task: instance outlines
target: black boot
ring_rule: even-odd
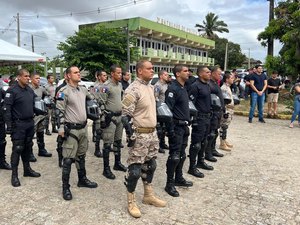
[[[183,157],[181,157],[179,162],[176,168],[175,173],[175,186],[189,187],[193,186],[193,182],[185,180],[183,176],[182,167],[183,169],[184,162],[186,158],[185,156]]]
[[[57,138],[57,146],[56,150],[58,154],[58,166],[61,167],[62,167],[62,163],[63,159],[62,152],[63,139],[62,136],[58,135]]]
[[[58,130],[56,128],[56,124],[54,123],[52,123],[52,133],[58,133]]]
[[[119,148],[118,151],[114,153],[115,155],[115,163],[113,168],[114,170],[126,172],[127,171],[127,167],[122,164],[121,161],[121,152]]]
[[[13,151],[11,155],[12,174],[11,179],[11,183],[13,187],[17,187],[21,185],[19,180],[18,177],[18,168],[20,156],[20,154],[15,151],[14,148],[15,147],[13,144]]]
[[[27,161],[23,161],[24,175],[22,176],[27,177],[39,177],[42,175],[39,173],[34,171],[30,166],[29,160],[27,163]]]
[[[46,135],[50,136],[51,134],[51,133],[48,128],[47,130],[46,128],[45,133]]]
[[[96,124],[96,121],[93,121],[92,128],[92,141],[95,142],[97,141]]]
[[[199,178],[203,178],[204,176],[204,174],[199,171],[196,166],[196,159],[201,149],[201,147],[200,143],[196,143],[198,144],[192,144],[190,147],[189,152],[190,164],[189,168],[188,173],[194,176]],[[201,154],[203,155],[203,151]]]
[[[175,155],[170,155],[168,158],[166,165],[167,171],[166,169],[167,177],[167,182],[165,187],[165,191],[170,195],[174,197],[179,197],[179,192],[176,190],[174,182],[174,176],[176,168],[180,160],[178,155],[174,154]]]
[[[204,160],[203,158],[199,159],[198,157],[198,161],[196,166],[197,168],[201,168],[207,170],[213,170],[214,169],[213,166],[208,165]]]
[[[109,160],[110,146],[109,144],[104,144],[103,153],[103,157],[104,167],[103,174],[106,178],[111,179],[115,179],[115,175],[111,172],[109,164]]]
[[[217,160],[212,154],[212,146],[213,136],[209,136],[207,141],[202,142],[201,144],[201,148],[203,148],[205,152],[205,159],[211,162],[217,162]]]
[[[91,181],[86,177],[85,160],[85,155],[83,155],[78,157],[79,160],[77,161],[78,165],[78,181],[77,186],[79,187],[96,188],[98,186],[97,183]]]
[[[0,169],[11,170],[11,166],[6,162],[5,155],[5,151],[6,141],[5,141],[1,143],[0,144]]]
[[[63,198],[66,200],[71,200],[72,198],[72,194],[70,190],[69,179],[70,177],[71,167],[73,160],[69,158],[65,158],[66,159],[63,159],[62,176],[62,180],[63,186],[62,184],[63,192],[62,190]]]
[[[216,136],[213,141],[212,146],[212,155],[216,157],[223,157],[224,155],[225,154],[219,153],[216,149],[216,142],[217,136]]]
[[[43,132],[40,132],[36,133],[37,138],[38,150],[39,148],[38,152],[38,156],[49,157],[53,156],[52,155],[51,153],[47,153],[49,152],[45,149],[44,136]]]
[[[96,140],[95,145],[95,150],[94,155],[99,158],[102,158],[103,156],[102,151],[100,149],[100,141]]]
[[[29,155],[29,161],[32,162],[36,162],[37,160],[33,153],[33,148],[31,147]]]

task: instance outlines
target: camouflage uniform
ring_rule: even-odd
[[[115,157],[115,163],[113,169],[126,172],[127,168],[121,164],[121,153],[122,141],[123,125],[121,121],[122,109],[122,86],[120,82],[115,83],[113,80],[109,79],[104,83],[102,88],[100,88],[101,98],[102,104],[105,108],[105,112],[104,114],[106,123],[103,129],[102,137],[104,145],[103,146],[103,154],[104,168],[103,175],[110,179],[115,179],[115,175],[111,172],[109,164],[109,153],[113,150]]]
[[[44,121],[46,116],[44,115],[39,115],[34,117],[34,129],[36,134],[38,149],[38,155],[40,156],[51,157],[52,155],[51,153],[47,153],[49,152],[45,149],[44,134]],[[37,97],[39,97],[42,99],[46,96],[50,95],[49,94],[45,89],[45,88],[40,86],[36,87],[35,88],[32,84],[28,85],[32,88]],[[31,162],[35,162],[36,160],[35,156],[34,156],[31,148],[30,160]]]
[[[154,86],[154,93],[156,101],[165,102],[165,93],[168,88],[168,84],[166,82],[159,79]],[[166,131],[165,124],[161,123],[158,123],[157,126],[157,133],[159,140],[159,152],[161,153],[165,153],[165,150],[163,149],[167,149],[169,148],[165,143],[165,133]]]
[[[63,168],[62,172],[63,190],[63,195],[65,200],[69,200],[72,199],[71,193],[69,189],[69,180],[71,169],[71,165],[75,160],[75,164],[78,171],[78,178],[79,180],[77,185],[80,187],[86,187],[93,188],[97,187],[97,184],[87,179],[86,175],[85,164],[85,160],[86,152],[88,148],[87,122],[86,105],[86,99],[91,99],[93,98],[85,87],[81,86],[73,87],[68,84],[58,91],[56,98],[56,106],[60,113],[59,116],[61,125],[59,129],[59,133],[64,132],[64,138],[62,156],[63,154]]]

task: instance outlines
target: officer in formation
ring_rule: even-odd
[[[58,133],[57,128],[56,130],[55,113],[55,106],[56,105],[52,104],[48,107],[48,114],[45,119],[45,134],[47,135],[51,135],[51,133],[49,129],[49,123],[51,120],[52,128],[52,133]],[[47,81],[48,81],[45,87],[46,92],[48,93],[51,101],[51,103],[54,103],[55,94],[56,86],[54,83],[55,78],[54,77],[53,75],[48,75],[47,77]]]
[[[191,85],[191,89],[189,92],[189,99],[193,102],[195,106],[198,111],[197,123],[194,125],[192,127],[191,143],[189,151],[190,163],[188,173],[196,177],[203,178],[204,174],[197,169],[197,167],[208,170],[213,170],[213,167],[207,164],[204,160],[204,151],[207,144],[207,138],[209,130],[211,115],[211,92],[210,87],[208,83],[209,82],[211,73],[208,67],[204,66],[198,66],[197,71],[198,79]]]
[[[44,125],[45,115],[35,115],[34,120],[35,129],[37,142],[38,148],[38,156],[49,157],[53,155],[45,149],[44,134]],[[44,97],[50,95],[46,92],[45,88],[40,86],[40,75],[36,73],[31,75],[31,84],[28,85],[33,89],[33,90],[36,96],[40,98],[41,99],[45,98]],[[32,162],[36,162],[37,161],[31,149],[30,161]]]
[[[30,153],[31,153],[33,144],[32,139],[34,135],[34,99],[36,96],[33,90],[28,86],[30,78],[29,72],[25,69],[22,69],[17,72],[17,83],[8,89],[4,101],[4,112],[5,120],[7,128],[6,130],[8,134],[11,134],[12,144],[11,165],[12,169],[12,173],[11,182],[12,186],[17,187],[21,185],[18,176],[18,168],[20,156],[21,156],[23,162],[24,172],[24,177],[40,177],[41,175],[33,170],[30,165]]]
[[[63,198],[66,200],[72,200],[72,195],[69,183],[72,162],[75,162],[78,174],[78,180],[77,187],[97,188],[97,183],[91,181],[86,177],[85,158],[88,147],[87,123],[86,100],[94,98],[91,96],[86,88],[78,85],[81,79],[80,72],[77,66],[72,66],[66,69],[66,75],[68,79],[68,83],[58,91],[56,106],[60,113],[59,116],[60,120],[59,135],[64,138],[62,155],[63,153],[62,185],[63,193]]]
[[[59,119],[60,114],[59,111],[56,106],[57,100],[57,95],[61,88],[65,87],[66,86],[68,81],[68,78],[65,72],[64,74],[64,79],[62,83],[62,84],[57,87],[56,86],[55,92],[55,96],[54,100],[55,106],[55,115],[56,125],[59,129],[60,125],[60,117]],[[57,139],[57,146],[56,150],[58,154],[58,166],[61,167],[62,167],[63,156],[62,155],[62,149],[63,141],[64,141],[62,136],[58,134]]]
[[[219,67],[216,66],[211,68],[211,78],[209,82],[208,83],[210,87],[211,91],[212,105],[212,114],[210,122],[210,126],[207,138],[207,145],[205,149],[205,159],[211,162],[217,162],[217,159],[213,156],[219,157],[223,157],[224,155],[220,153],[216,150],[216,140],[218,136],[218,130],[220,127],[220,122],[222,117],[225,110],[223,95],[220,87],[217,82],[221,79],[221,75],[222,71]]]
[[[102,137],[103,139],[103,157],[104,167],[103,174],[106,178],[111,179],[115,179],[115,175],[111,171],[109,164],[109,156],[111,151],[113,151],[115,156],[114,170],[126,172],[127,168],[121,163],[121,155],[122,141],[123,125],[121,121],[122,109],[122,86],[120,82],[122,78],[122,70],[120,66],[116,65],[112,65],[110,68],[110,79],[106,81],[100,89],[102,104],[104,109],[104,113],[103,117],[100,122],[103,129]]]
[[[2,169],[11,170],[11,166],[6,162],[5,152],[6,144],[6,133],[4,117],[4,113],[3,109],[4,105],[5,92],[1,87],[0,90],[0,169]]]
[[[129,82],[131,78],[131,76],[130,72],[126,71],[124,72],[122,72],[122,77],[121,82],[123,91],[125,91],[128,87],[130,83]]]
[[[158,73],[159,79],[154,86],[154,92],[156,100],[156,101],[160,101],[162,103],[166,102],[165,101],[165,93],[168,87],[169,80],[169,76],[168,72],[164,70],[160,70]],[[165,136],[166,128],[164,123],[158,123],[157,126],[157,132],[159,140],[159,152],[161,153],[165,153],[165,149],[169,149],[169,147],[165,142]]]
[[[127,164],[128,162],[128,174],[126,179],[128,210],[130,215],[136,218],[140,217],[141,213],[136,203],[135,194],[134,194],[139,178],[142,177],[144,188],[144,192],[143,203],[153,205],[156,207],[166,207],[166,202],[156,197],[154,194],[152,186],[152,182],[156,168],[156,161],[159,145],[155,127],[157,123],[156,112],[156,104],[154,94],[153,86],[149,84],[150,81],[153,77],[153,66],[151,62],[145,60],[141,60],[136,65],[137,79],[126,89],[123,101],[122,116],[122,122],[126,131],[129,150]]]
[[[96,77],[96,81],[90,91],[91,93],[94,97],[97,100],[98,104],[102,104],[102,100],[100,90],[102,90],[103,86],[103,85],[107,80],[107,73],[104,71],[100,70],[98,71],[97,71],[95,75]],[[102,152],[100,149],[100,141],[102,133],[102,130],[100,124],[100,118],[97,120],[93,121],[92,129],[93,137],[93,142],[95,142],[95,150],[94,155],[99,158],[102,158],[103,156]]]
[[[175,187],[176,186],[191,187],[193,183],[184,179],[182,170],[186,157],[185,149],[186,149],[188,142],[189,133],[189,128],[188,126],[190,121],[189,100],[188,93],[184,86],[186,81],[188,80],[188,68],[184,66],[180,65],[176,65],[173,69],[174,76],[176,77],[176,80],[172,82],[166,92],[166,103],[173,114],[173,119],[172,123],[173,127],[168,135],[170,148],[169,149],[169,156],[166,164],[167,180],[165,191],[170,195],[177,198],[179,194]]]

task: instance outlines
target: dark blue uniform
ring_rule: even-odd
[[[28,86],[22,87],[18,84],[16,84],[7,90],[4,101],[4,111],[5,121],[7,125],[8,130],[11,131],[11,137],[13,145],[12,150],[11,160],[12,172],[12,186],[20,186],[20,183],[18,179],[18,167],[19,161],[20,155],[23,161],[24,171],[24,176],[38,177],[41,175],[31,169],[29,162],[30,153],[33,145],[32,139],[34,134],[34,99],[36,95],[32,89]]]
[[[179,194],[175,189],[174,185],[183,186],[192,186],[192,183],[184,179],[182,171],[183,165],[186,158],[185,150],[187,146],[189,134],[189,130],[188,126],[190,118],[189,105],[189,99],[187,91],[176,79],[168,88],[165,94],[165,102],[173,113],[173,118],[174,134],[169,135],[169,155],[166,166],[167,166],[167,184],[165,190],[171,195],[175,197],[179,196]],[[174,172],[175,174],[175,184],[174,181]]]
[[[223,95],[220,87],[216,81],[210,80],[208,84],[209,84],[211,90],[211,94],[214,94],[218,96],[220,100],[221,104],[221,109],[217,110],[212,108],[212,116],[210,122],[210,126],[207,139],[207,145],[205,149],[205,159],[209,160],[210,161],[215,162],[218,160],[212,156],[217,156],[222,157],[223,155],[217,152],[216,148],[215,150],[217,135],[218,137],[218,130],[220,127],[220,122],[223,115],[223,111],[225,110],[225,107]]]
[[[11,169],[10,165],[6,162],[5,157],[5,150],[6,144],[5,125],[3,111],[3,106],[4,102],[5,92],[1,87],[0,89],[0,169]]]
[[[209,132],[210,121],[211,117],[211,92],[209,84],[201,81],[202,80],[198,79],[192,84],[189,94],[190,99],[194,104],[198,112],[197,124],[192,127],[191,144],[189,151],[190,163],[190,167],[188,173],[201,178],[205,176],[197,169],[197,167],[210,170],[213,169],[212,167],[207,165],[204,161],[204,150],[206,143],[207,136]],[[197,165],[195,164],[198,156],[198,160]]]

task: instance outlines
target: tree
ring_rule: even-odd
[[[224,38],[216,38],[215,41],[215,49],[209,50],[209,56],[215,59],[215,64],[221,66],[219,67],[224,68],[225,53],[226,43],[228,43],[228,68],[231,68],[240,67],[245,60],[246,60],[246,57],[241,51],[240,45],[235,43],[231,42]]]
[[[205,36],[210,39],[214,39],[219,36],[216,35],[215,32],[223,33],[224,32],[229,33],[229,31],[227,28],[227,24],[223,21],[217,20],[219,19],[218,16],[211,12],[207,14],[204,21],[203,20],[203,25],[199,24],[196,24],[195,27],[199,28],[198,31],[200,32],[204,32],[204,36]]]
[[[127,39],[126,32],[122,28],[118,29],[114,29],[106,28],[102,26],[97,25],[95,26],[89,26],[85,27],[78,32],[76,32],[74,36],[68,37],[66,41],[59,44],[58,47],[59,50],[63,51],[63,57],[68,65],[74,65],[78,66],[81,70],[84,69],[89,71],[92,78],[96,70],[103,69],[108,71],[111,65],[116,64],[120,65],[122,68],[126,64],[127,58]],[[131,59],[133,60],[136,58],[137,52],[136,48],[131,48]],[[130,42],[131,46],[135,46],[135,39],[131,37]]]
[[[284,2],[279,2],[277,7],[275,9],[275,19],[273,19],[265,29],[265,30],[258,35],[258,39],[263,46],[267,46],[267,40],[272,37],[280,41],[283,45],[279,53],[281,57],[281,64],[285,64],[285,73],[290,74],[294,77],[296,77],[300,70],[300,6],[299,1],[288,0]],[[268,58],[270,62],[277,59]]]

